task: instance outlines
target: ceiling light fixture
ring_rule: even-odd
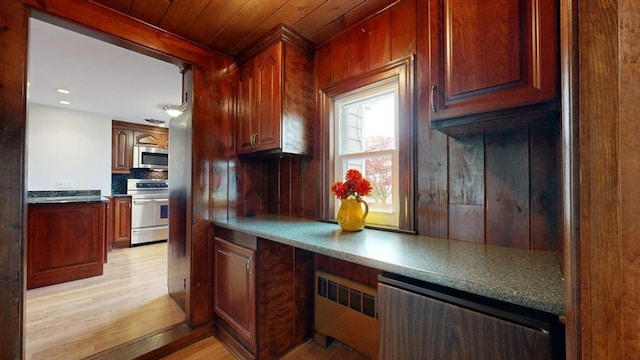
[[[59,102],[60,104],[69,105],[70,103],[69,101],[61,100]]]
[[[65,94],[69,94],[70,92],[71,91],[61,88],[56,89],[57,92]]]
[[[182,105],[178,106],[173,105],[169,105],[163,106],[163,110],[169,115],[172,117],[175,117],[181,114],[185,111],[187,107],[187,103],[183,103]]]

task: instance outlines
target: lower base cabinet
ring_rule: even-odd
[[[411,284],[407,284],[381,276],[381,282],[378,286],[380,346],[380,359],[430,359],[445,360],[450,359],[535,360],[544,360],[565,358],[561,353],[563,347],[554,337],[556,332],[554,323],[516,314],[445,294],[440,294]],[[499,315],[490,314],[494,309]]]
[[[127,248],[131,246],[131,235],[132,213],[132,200],[131,196],[120,196],[116,197],[113,197],[113,210],[114,214],[113,219],[113,239],[112,246],[115,248]]]
[[[214,242],[213,286],[214,292],[214,328],[219,338],[231,348],[237,357],[245,359],[270,359],[277,358],[311,336],[313,307],[313,256],[310,252],[224,228],[216,228]]]
[[[239,342],[251,352],[256,352],[256,332],[255,319],[256,315],[255,302],[255,250],[237,245],[216,237],[214,248],[214,261],[215,265],[214,280],[214,305],[215,313]]]

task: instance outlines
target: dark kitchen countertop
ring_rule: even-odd
[[[462,241],[367,229],[357,232],[343,232],[337,224],[271,215],[253,216],[214,221],[214,225],[223,227],[321,254],[416,279],[558,315],[564,315],[564,282],[557,253],[532,251],[493,246]]]
[[[91,203],[100,202],[105,203],[110,200],[100,195],[100,190],[46,190],[44,191],[28,191],[27,204],[57,204],[80,203]]]

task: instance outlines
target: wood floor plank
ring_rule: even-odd
[[[362,354],[348,347],[337,341],[332,341],[326,349],[316,344],[313,340],[309,340],[293,349],[293,350],[281,357],[281,360],[367,360],[368,358]],[[227,348],[214,337],[210,337],[182,349],[168,356],[163,358],[163,360],[231,360],[236,358],[226,349]]]
[[[163,358],[163,360],[234,360],[235,358],[227,349],[227,348],[216,339],[212,337],[209,337],[176,352],[168,356]]]
[[[115,249],[108,254],[108,262],[104,268],[104,275],[26,291],[26,359],[80,359],[178,323],[184,321],[184,313],[167,293],[167,243],[161,243],[125,249]]]

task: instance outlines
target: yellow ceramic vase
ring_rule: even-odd
[[[364,201],[360,199],[341,199],[341,205],[337,217],[338,223],[343,230],[350,231],[359,231],[363,229],[365,225],[365,220],[368,213],[368,204]]]

